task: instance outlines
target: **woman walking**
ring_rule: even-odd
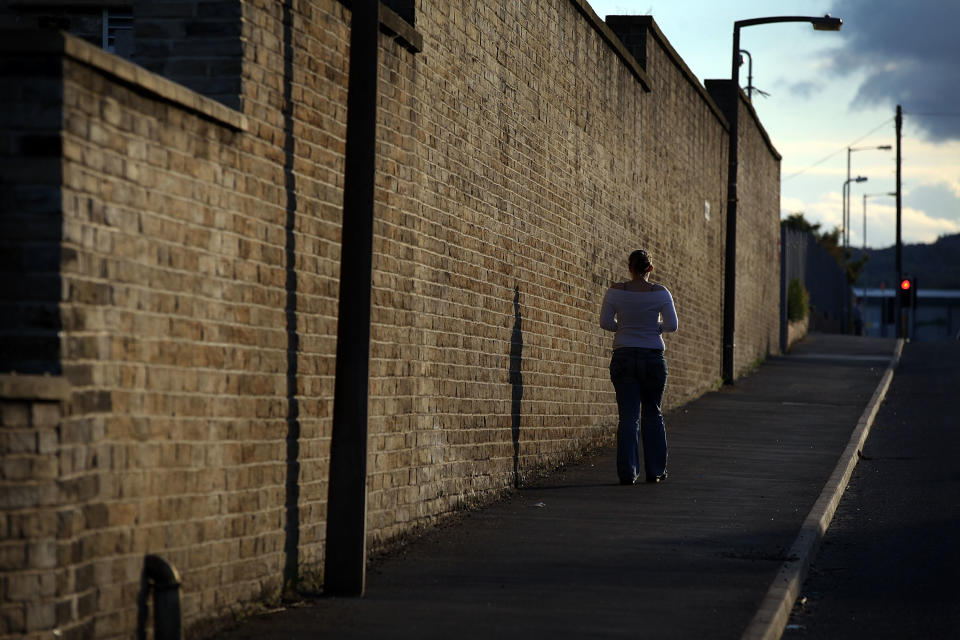
[[[666,479],[667,448],[665,428],[661,407],[667,376],[662,333],[677,331],[678,321],[671,293],[662,285],[649,282],[652,264],[646,251],[638,250],[630,254],[628,262],[631,280],[613,285],[606,292],[601,309],[600,326],[605,330],[615,332],[610,370],[610,376],[615,388],[619,412],[617,439],[617,471],[621,484],[634,484],[641,473],[638,450],[641,437],[643,448],[643,466],[646,482],[656,483]]]

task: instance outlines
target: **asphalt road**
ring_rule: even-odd
[[[960,342],[907,343],[887,397],[879,412],[856,469],[804,585],[784,635],[784,640],[855,638],[960,638],[960,415]]]

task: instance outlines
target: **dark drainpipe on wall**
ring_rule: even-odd
[[[142,572],[141,589],[138,595],[138,612],[137,635],[138,640],[147,640],[146,628],[149,609],[148,600],[149,593],[153,591],[154,640],[182,640],[181,608],[180,603],[180,578],[178,570],[157,555],[147,555],[144,559],[144,567]]]
[[[333,420],[331,442],[324,576],[324,594],[340,596],[362,596],[365,588],[365,560],[367,425],[372,269],[372,258],[379,33],[379,0],[354,0],[351,4],[352,11],[347,109],[343,215]]]

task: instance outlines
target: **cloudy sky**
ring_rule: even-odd
[[[737,20],[778,15],[834,15],[845,20],[840,33],[814,31],[809,24],[791,23],[755,26],[741,29],[741,48],[749,51],[753,60],[753,85],[770,96],[754,95],[754,106],[782,158],[781,215],[799,211],[826,230],[841,225],[841,191],[847,175],[848,147],[852,176],[867,176],[867,182],[851,185],[851,244],[858,247],[864,243],[864,194],[866,198],[866,244],[872,247],[887,247],[895,242],[895,199],[886,194],[895,190],[895,151],[876,150],[877,145],[895,145],[894,111],[899,103],[904,111],[902,151],[903,239],[906,243],[933,242],[940,235],[960,233],[960,38],[955,34],[960,22],[960,0],[728,0],[588,0],[598,15],[623,14],[652,15],[673,46],[700,80],[729,77],[733,22]],[[747,64],[741,68],[741,85],[747,87]]]

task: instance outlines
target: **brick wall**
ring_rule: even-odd
[[[157,82],[152,95],[101,68],[70,56],[65,60],[64,129],[63,243],[71,258],[63,260],[64,372],[73,385],[73,409],[65,420],[65,429],[86,429],[97,453],[83,472],[95,476],[98,492],[83,504],[83,526],[76,536],[79,558],[98,577],[93,633],[100,638],[127,635],[137,621],[135,604],[145,553],[159,554],[179,570],[184,584],[183,615],[188,622],[279,592],[283,563],[287,434],[290,409],[286,323],[287,283],[285,256],[287,214],[283,170],[283,137],[268,123],[257,123],[256,134],[243,134],[241,125],[187,108],[163,93],[166,85]]]
[[[62,444],[70,435],[60,430],[64,403],[70,392],[63,378],[51,376],[2,375],[0,379],[0,547],[0,594],[0,637],[47,638],[59,620],[67,621],[77,612],[88,608],[89,601],[77,598],[77,592],[90,578],[76,575],[63,561],[71,552],[68,539],[76,521],[71,500],[77,497],[69,483],[61,483],[59,469],[70,464],[69,456],[64,456]]]
[[[735,341],[735,371],[739,375],[752,369],[757,361],[779,351],[780,313],[779,307],[780,285],[779,265],[780,261],[780,156],[773,147],[754,110],[740,91],[739,107],[740,111],[739,171],[738,186],[737,277]]]
[[[206,98],[68,38],[46,48],[62,60],[62,132],[60,301],[61,367],[73,390],[62,424],[60,481],[88,488],[66,498],[77,518],[64,541],[63,569],[90,579],[62,592],[90,604],[57,621],[105,638],[131,635],[144,554],[160,554],[182,573],[185,622],[192,627],[280,593],[291,566],[309,583],[323,564],[339,272],[350,9],[336,0],[230,2],[171,3],[167,14],[158,3],[145,23],[164,24],[159,40],[171,39],[210,6],[239,21],[242,64],[223,68],[239,91],[233,104],[213,85]],[[628,19],[606,26],[584,2],[547,3],[418,3],[413,33],[396,24],[381,35],[369,416],[368,534],[374,549],[466,505],[493,499],[515,483],[613,438],[617,410],[606,368],[612,338],[597,327],[600,300],[609,281],[626,277],[626,256],[638,246],[650,249],[657,279],[674,292],[682,330],[667,337],[670,374],[666,404],[674,408],[713,387],[720,374],[727,121],[651,20]],[[755,180],[765,181],[759,200],[777,191],[776,158],[757,146]],[[765,315],[761,286],[751,289],[738,316]],[[625,47],[614,32],[644,35]]]

